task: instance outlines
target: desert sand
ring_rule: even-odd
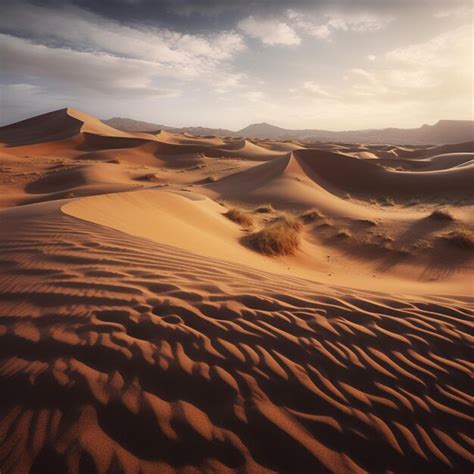
[[[275,472],[302,473],[337,472],[471,472],[473,460],[471,347],[474,300],[474,154],[473,143],[428,146],[315,143],[191,135],[168,132],[130,133],[119,131],[71,107],[0,128],[0,469],[2,473],[46,472],[50,473]],[[296,247],[282,256],[260,252],[253,243],[261,230],[283,220],[294,223]],[[229,218],[229,208],[247,217],[248,223]]]

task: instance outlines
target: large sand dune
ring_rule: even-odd
[[[472,368],[471,361],[474,258],[468,238],[473,229],[472,150],[467,146],[443,148],[331,144],[307,144],[182,135],[177,133],[135,134],[116,131],[83,113],[68,109],[0,129],[1,206],[0,225],[0,469],[2,473],[219,472],[472,472]],[[248,245],[248,236],[277,219],[281,212],[293,212],[302,223],[300,248],[293,256],[267,257]],[[225,216],[229,207],[239,205],[255,222],[247,229]]]

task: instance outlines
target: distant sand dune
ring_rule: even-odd
[[[297,207],[307,207],[316,206],[336,208],[342,206],[328,191],[341,195],[345,193],[355,193],[359,196],[367,198],[388,196],[392,198],[405,199],[416,195],[428,199],[441,196],[468,198],[472,199],[474,195],[471,184],[474,180],[474,167],[471,163],[464,166],[459,165],[472,160],[471,154],[460,154],[455,157],[444,155],[417,162],[417,172],[409,172],[389,170],[379,165],[378,160],[369,159],[358,160],[349,155],[322,150],[300,149],[280,158],[231,176],[208,187],[219,196],[228,199],[236,199],[239,194],[241,199],[260,203],[267,201]],[[355,212],[355,207],[350,203],[344,203],[344,212],[349,215]]]

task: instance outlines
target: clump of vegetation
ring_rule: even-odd
[[[375,227],[377,226],[377,222],[374,221],[369,219],[358,219],[354,221],[355,223],[365,227]]]
[[[246,229],[251,229],[254,225],[254,221],[250,213],[238,207],[234,207],[229,209],[225,215],[227,218],[238,224],[242,227]]]
[[[300,221],[295,217],[288,215],[282,215],[268,223],[263,229],[248,236],[247,241],[249,245],[257,251],[265,255],[275,256],[292,255],[300,248],[301,240],[301,235],[303,227]]]
[[[274,209],[271,204],[266,204],[260,206],[255,209],[254,210],[255,213],[259,213],[266,214],[274,212]]]
[[[455,247],[459,249],[466,250],[474,250],[474,232],[470,230],[464,229],[459,229],[448,233],[444,235],[443,238],[446,242]]]
[[[347,239],[351,237],[352,236],[350,232],[347,230],[340,230],[335,236],[336,238],[341,239]]]
[[[384,206],[391,206],[395,205],[393,198],[385,196],[378,199],[378,203]]]
[[[303,214],[300,215],[300,217],[303,221],[306,224],[311,223],[318,220],[323,219],[324,217],[319,211],[315,209],[310,209],[312,210],[307,211]]]
[[[416,198],[409,198],[405,204],[408,207],[415,206],[420,204],[420,200]]]
[[[299,218],[296,217],[290,214],[281,214],[270,221],[271,224],[278,224],[286,228],[289,228],[297,231],[301,231],[303,228],[302,224]]]
[[[138,178],[138,179],[146,181],[155,181],[159,180],[159,177],[155,174],[157,173],[147,173]]]
[[[451,212],[449,210],[443,209],[436,209],[431,213],[429,217],[432,219],[435,219],[441,221],[454,221],[455,219]]]

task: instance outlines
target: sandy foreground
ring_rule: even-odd
[[[77,110],[67,108],[0,129],[0,473],[39,473],[286,472],[290,473],[349,472],[473,472],[472,357],[474,187],[473,143],[432,147],[283,142],[175,134],[120,132]],[[303,227],[300,249],[293,255],[272,257],[254,251],[247,238],[284,212],[300,216]],[[253,218],[253,229],[245,229],[224,215],[236,205]]]

